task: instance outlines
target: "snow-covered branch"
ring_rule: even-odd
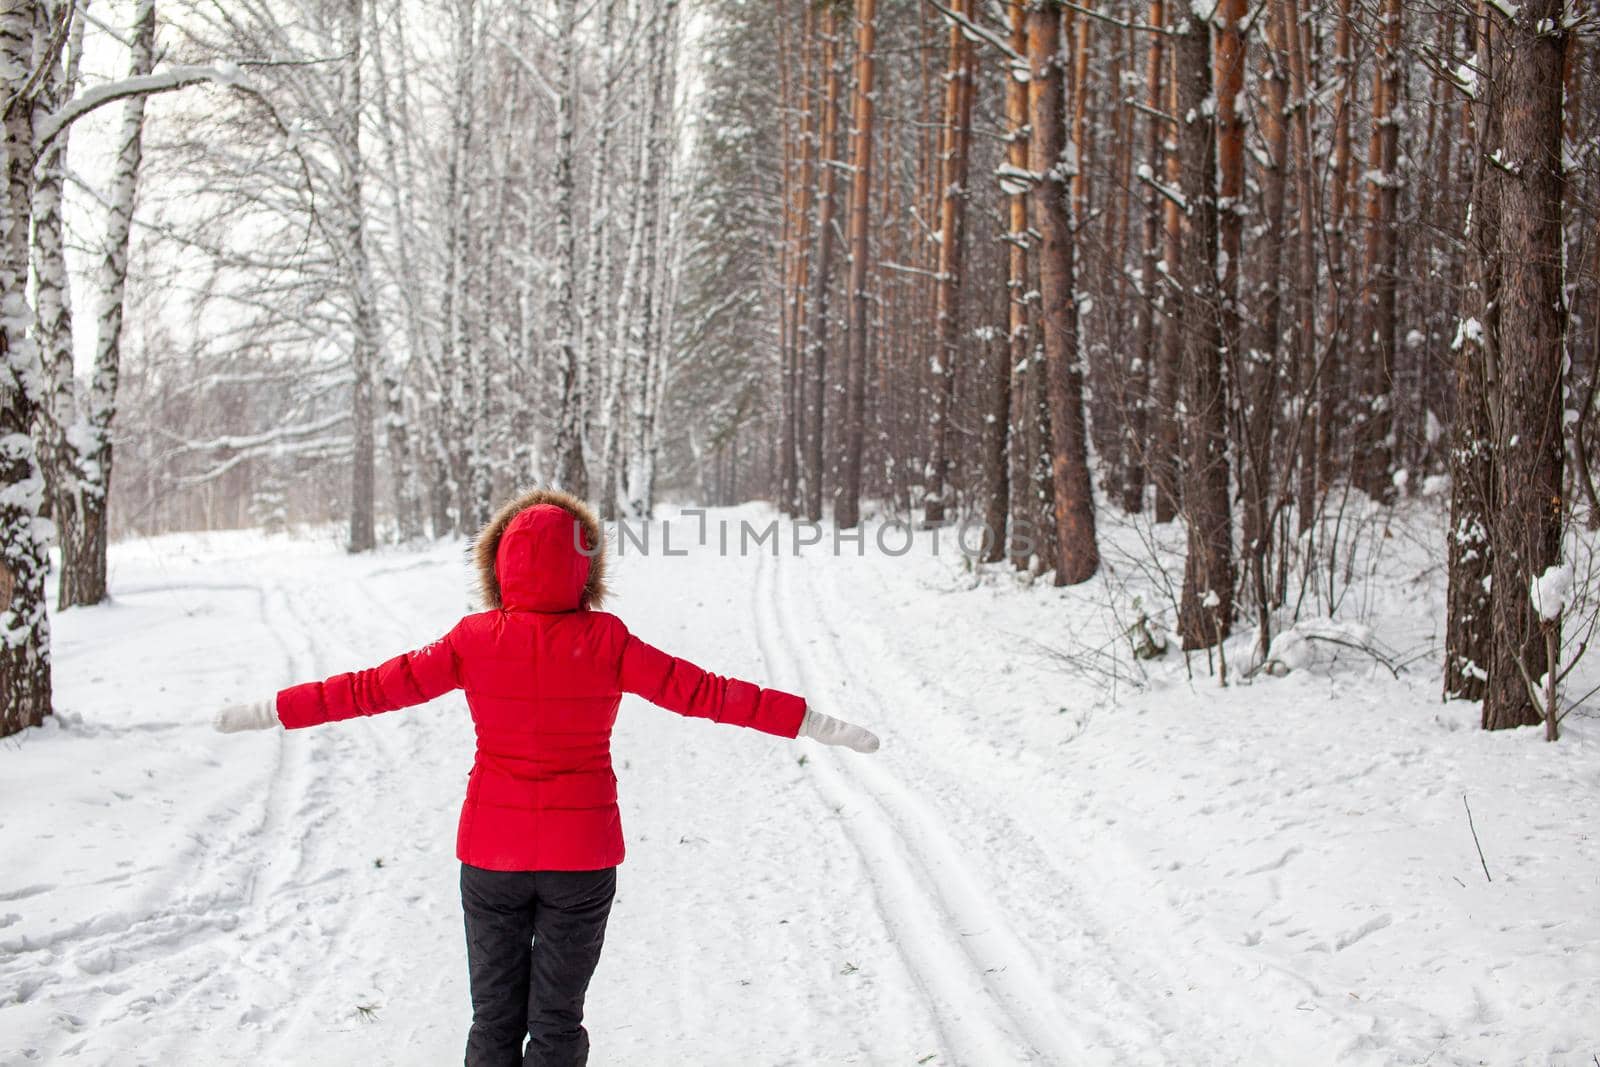
[[[221,63],[213,65],[179,65],[160,72],[106,82],[83,91],[54,112],[40,120],[36,126],[36,150],[41,156],[60,133],[75,121],[108,104],[131,97],[168,92],[198,84],[210,83],[237,88],[246,88],[245,74],[236,64]]]

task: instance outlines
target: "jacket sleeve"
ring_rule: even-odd
[[[711,719],[716,722],[747,727],[790,739],[797,735],[806,710],[806,701],[797,695],[762,687],[746,681],[714,675],[687,661],[667,654],[630,634],[624,640],[619,676],[620,689],[681,715]]]
[[[323,681],[300,684],[278,692],[276,706],[279,719],[288,730],[361,716],[369,716],[423,703],[461,686],[459,660],[452,642],[453,632],[421,649],[392,658],[377,667],[336,675]]]

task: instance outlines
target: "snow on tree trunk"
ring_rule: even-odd
[[[876,13],[875,0],[857,0],[857,49],[853,126],[854,142],[849,227],[850,264],[849,291],[851,301],[845,425],[845,454],[842,484],[835,508],[835,521],[840,528],[851,529],[859,524],[865,423],[865,385],[867,369],[869,312],[872,299],[868,289],[870,243],[869,212],[872,167]]]
[[[1229,369],[1237,369],[1237,440],[1235,448],[1242,512],[1242,544],[1256,619],[1259,652],[1264,659],[1271,644],[1271,608],[1275,600],[1267,574],[1274,533],[1272,514],[1281,489],[1287,490],[1278,468],[1292,455],[1279,449],[1277,422],[1283,349],[1280,327],[1284,269],[1284,223],[1288,164],[1288,14],[1283,0],[1273,0],[1266,13],[1265,47],[1262,51],[1260,80],[1265,83],[1265,105],[1259,110],[1264,156],[1261,162],[1263,194],[1257,253],[1264,265],[1247,308],[1235,314],[1235,343],[1239,345]]]
[[[829,351],[829,335],[837,190],[837,135],[841,90],[840,32],[835,7],[828,6],[823,9],[821,28],[825,84],[819,135],[816,204],[816,249],[806,321],[811,325],[807,341],[805,381],[809,384],[809,395],[803,408],[809,415],[804,437],[804,514],[813,523],[822,518],[824,472],[823,449],[826,410],[826,374]]]
[[[1400,183],[1398,143],[1404,103],[1399,100],[1402,72],[1401,42],[1402,6],[1399,0],[1383,0],[1383,26],[1378,36],[1374,75],[1372,129],[1368,155],[1366,250],[1362,298],[1362,366],[1358,369],[1360,397],[1356,415],[1360,429],[1354,474],[1357,485],[1373,499],[1392,500],[1394,369],[1396,333],[1396,296],[1399,246],[1396,213]]]
[[[1162,200],[1155,184],[1163,172],[1163,124],[1159,116],[1162,111],[1166,59],[1164,34],[1150,34],[1145,81],[1146,130],[1141,171],[1148,179],[1142,207],[1142,231],[1137,320],[1125,375],[1128,410],[1125,415],[1123,449],[1125,460],[1121,489],[1123,510],[1131,514],[1143,511],[1149,459],[1154,451],[1148,438],[1151,370],[1156,361],[1157,318],[1163,313],[1162,296],[1164,288],[1159,277]],[[1165,20],[1165,0],[1151,0],[1148,18],[1149,25],[1161,27]]]
[[[388,84],[390,74],[376,5],[368,5],[367,32],[375,74],[376,127],[381,138],[383,174],[393,192],[391,202],[396,264],[405,277],[413,277],[416,269],[411,239],[415,226],[408,147],[404,80],[396,97],[391,97]],[[415,445],[407,405],[406,364],[398,350],[381,361],[381,385],[384,410],[384,435],[389,457],[392,498],[398,539],[404,544],[421,537],[423,530]],[[401,301],[409,357],[420,364],[424,347],[429,343],[416,300]],[[403,33],[403,12],[393,14],[396,34]]]
[[[1177,201],[1169,196],[1163,204],[1162,258],[1166,268],[1157,284],[1162,292],[1162,324],[1159,367],[1156,377],[1155,402],[1157,425],[1153,437],[1153,456],[1150,463],[1150,477],[1155,489],[1154,516],[1156,523],[1172,522],[1181,507],[1182,431],[1180,396],[1182,385],[1184,318],[1185,306],[1181,280],[1183,268],[1183,213]],[[1178,190],[1182,184],[1182,161],[1175,142],[1175,129],[1165,132],[1173,140],[1165,148],[1165,179],[1168,190]],[[1178,113],[1178,87],[1169,54],[1169,82],[1166,92],[1169,115]],[[1177,25],[1184,16],[1175,10],[1176,0],[1167,10],[1168,25]]]
[[[438,407],[435,425],[439,473],[450,501],[435,511],[444,510],[452,532],[463,535],[477,529],[479,512],[488,508],[479,502],[480,472],[483,461],[478,396],[482,388],[466,321],[467,232],[471,207],[466,174],[472,129],[470,120],[475,103],[474,76],[478,59],[476,44],[477,0],[463,0],[453,6],[456,34],[452,60],[451,129],[447,152],[445,181],[446,243],[441,315],[445,340],[438,388],[447,402]]]
[[[646,196],[636,195],[631,198],[627,250],[616,305],[616,326],[610,333],[611,344],[608,358],[607,385],[603,399],[601,460],[604,488],[600,500],[603,517],[609,520],[617,517],[625,490],[623,466],[627,442],[624,421],[625,390],[632,384],[635,350],[643,342],[637,318],[643,313],[638,295],[641,288],[640,276],[643,269],[646,237]],[[648,185],[652,166],[648,138],[642,134],[635,152],[637,185],[641,191]],[[640,124],[647,130],[655,110],[651,106],[640,119]]]
[[[44,371],[37,346],[27,332],[34,319],[26,298],[33,167],[35,160],[33,124],[34,101],[24,91],[33,73],[38,5],[9,0],[0,5],[0,92],[10,104],[4,116],[6,186],[0,221],[0,737],[39,724],[52,712],[49,635],[44,588],[48,571],[48,523],[40,516],[46,489],[30,431],[36,410],[46,401]]]
[[[1007,196],[1007,388],[1009,448],[1007,478],[1006,523],[1010,528],[1009,549],[1012,566],[1020,570],[1029,566],[1029,544],[1037,539],[1032,470],[1035,459],[1035,436],[1030,430],[1034,417],[1028,371],[1033,359],[1034,341],[1030,315],[1029,254],[1031,243],[1028,214],[1029,189],[1021,182]],[[1006,78],[1007,164],[1016,172],[1028,172],[1028,67],[1025,61],[1011,61]],[[1008,11],[1011,49],[1020,57],[1027,56],[1026,12],[1015,4]],[[989,522],[997,537],[1005,525],[996,525],[993,516]]]
[[[1467,264],[1466,285],[1461,296],[1460,319],[1452,345],[1456,388],[1450,447],[1450,522],[1447,532],[1447,620],[1443,688],[1446,698],[1481,700],[1486,693],[1493,638],[1493,621],[1490,592],[1493,570],[1490,505],[1496,498],[1492,407],[1497,402],[1494,385],[1500,324],[1500,262],[1497,256],[1501,207],[1489,154],[1499,142],[1500,111],[1483,98],[1468,101],[1470,126],[1477,151],[1472,193],[1465,213]],[[1489,41],[1480,39],[1475,63],[1485,81],[1495,75],[1499,60]]]
[[[583,450],[584,364],[579,350],[580,330],[574,284],[577,268],[574,174],[575,111],[578,91],[576,66],[577,0],[558,0],[556,49],[558,70],[556,149],[553,160],[557,251],[554,310],[555,340],[553,359],[558,375],[559,410],[556,419],[555,456],[557,484],[580,497],[588,496],[588,480]]]
[[[961,294],[972,110],[976,93],[975,52],[959,23],[952,22],[948,32],[946,83],[943,110],[938,251],[935,360],[931,368],[934,390],[929,432],[930,456],[925,474],[924,521],[931,526],[944,522],[949,504],[950,422],[956,371],[962,349]],[[963,18],[971,18],[971,0],[957,0],[953,9]]]
[[[1560,0],[1534,0],[1490,15],[1505,55],[1492,104],[1501,110],[1490,157],[1499,198],[1499,322],[1497,392],[1500,418],[1493,428],[1496,472],[1492,502],[1493,579],[1490,590],[1494,646],[1483,710],[1483,725],[1490,729],[1537,723],[1542,719],[1528,689],[1557,664],[1548,663],[1545,639],[1529,600],[1530,581],[1559,561],[1563,515],[1563,368],[1566,313],[1562,273],[1563,260],[1562,67],[1569,29]]]
[[[70,520],[61,525],[62,564],[59,599],[62,606],[96,604],[107,597],[108,508],[113,464],[112,423],[116,415],[131,228],[140,172],[145,96],[135,95],[126,100],[118,141],[118,152],[107,196],[108,218],[96,280],[98,307],[97,338],[86,412],[67,437],[73,451],[74,508]],[[140,0],[132,27],[130,77],[149,76],[153,68],[156,13],[153,0]]]
[[[628,378],[627,463],[625,474],[627,514],[636,518],[648,518],[653,509],[655,467],[659,444],[656,427],[669,331],[669,310],[664,299],[671,271],[665,240],[671,226],[670,216],[672,157],[669,148],[673,124],[679,14],[678,0],[666,0],[658,17],[660,30],[651,35],[651,105],[647,132],[644,142],[643,254],[639,280],[642,298]]]
[[[363,163],[360,142],[362,103],[362,0],[346,0],[341,27],[344,52],[337,132],[343,205],[345,270],[352,316],[352,470],[348,550],[355,553],[375,549],[375,418],[374,371],[379,355],[371,271],[366,249],[365,222],[362,187]]]
[[[1227,443],[1228,402],[1222,355],[1222,300],[1217,272],[1218,222],[1215,147],[1215,106],[1212,77],[1210,27],[1207,20],[1190,11],[1181,16],[1180,31],[1173,36],[1181,190],[1185,206],[1181,254],[1184,403],[1187,446],[1182,474],[1182,511],[1187,527],[1187,552],[1178,626],[1185,650],[1218,644],[1230,634],[1233,613],[1234,571]]]
[[[67,136],[64,130],[37,164],[32,208],[36,320],[35,334],[49,386],[49,396],[36,415],[36,437],[40,461],[49,487],[48,506],[60,540],[68,536],[67,530],[78,523],[77,489],[71,448],[66,439],[67,431],[79,418],[72,335],[72,319],[65,247],[63,200]],[[45,33],[69,16],[72,20],[66,48],[56,51],[41,82],[35,112],[36,121],[58,108],[72,96],[81,49],[83,18],[56,2],[39,7]],[[62,599],[59,606],[72,607],[70,599]]]
[[[1056,542],[1055,585],[1079,584],[1093,576],[1099,568],[1091,481],[1087,466],[1087,445],[1074,273],[1074,240],[1069,200],[1069,182],[1075,163],[1065,152],[1063,113],[1064,58],[1061,45],[1061,8],[1050,2],[1029,13],[1028,38],[1030,73],[1030,169],[1036,177],[1032,194],[1033,222],[1039,234],[1038,261],[1050,426],[1050,446]]]

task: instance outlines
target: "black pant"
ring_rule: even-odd
[[[589,1040],[582,1023],[584,997],[602,948],[606,924],[615,891],[616,867],[592,871],[500,872],[462,864],[461,883],[473,1012],[465,1059],[467,1067],[579,1067],[588,1062]]]

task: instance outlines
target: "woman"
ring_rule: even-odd
[[[639,641],[617,617],[597,610],[605,594],[603,533],[588,506],[566,493],[540,489],[506,504],[483,531],[474,549],[486,611],[464,617],[439,641],[373,668],[284,689],[274,701],[228,708],[217,717],[218,730],[298,728],[420,704],[457,688],[464,688],[478,738],[457,836],[473,1014],[466,1055],[467,1065],[582,1065],[590,1044],[582,1023],[584,995],[599,957],[624,847],[609,740],[622,693],[633,693],[669,710],[790,738],[801,736],[863,752],[876,751],[879,739],[868,731],[809,709],[799,696],[712,674]]]

